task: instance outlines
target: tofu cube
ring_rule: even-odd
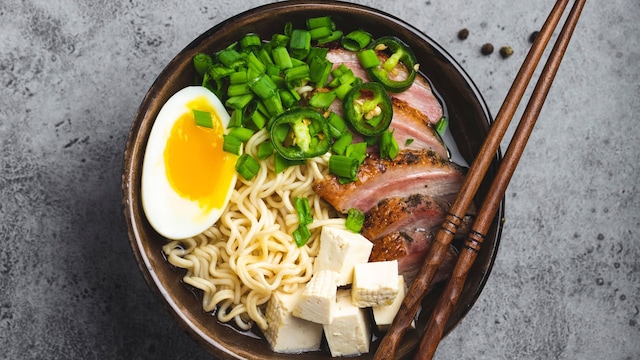
[[[401,306],[407,291],[407,286],[402,275],[398,275],[398,282],[399,292],[395,299],[391,305],[386,305],[376,306],[372,307],[373,314],[374,318],[377,328],[381,331],[386,331],[392,323]],[[415,328],[415,319],[410,326],[411,328]]]
[[[298,302],[305,288],[301,286],[296,292],[289,294],[278,291],[274,292],[267,305],[266,312],[268,327],[264,332],[265,337],[270,345],[272,350],[279,353],[296,353],[319,350],[323,331],[322,325],[295,317],[292,313]]]
[[[354,305],[360,307],[371,307],[385,305],[391,305],[399,293],[398,278],[398,264],[396,259],[392,261],[387,261],[373,262],[355,265],[354,270],[352,290],[352,300]]]
[[[349,290],[338,290],[337,295],[336,312],[333,321],[330,325],[323,325],[325,335],[332,357],[345,356],[355,356],[369,352],[371,333],[365,310],[354,306],[351,301],[351,295]]]
[[[314,275],[307,284],[296,307],[293,312],[294,316],[310,321],[321,324],[330,324],[333,319],[336,302],[337,282],[339,274],[330,270],[322,270]]]
[[[338,286],[348,285],[352,283],[354,265],[367,262],[369,258],[373,245],[370,241],[360,234],[354,233],[348,230],[337,229],[328,227],[323,227],[320,240],[320,249],[314,264],[314,274],[322,270],[331,270],[339,273]]]

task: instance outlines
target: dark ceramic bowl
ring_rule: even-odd
[[[184,271],[174,268],[166,261],[161,249],[166,240],[155,232],[147,221],[142,208],[140,195],[142,162],[147,141],[156,116],[169,97],[184,87],[192,84],[194,77],[191,57],[200,52],[212,52],[225,47],[245,34],[252,32],[268,39],[274,32],[280,32],[287,21],[301,28],[307,18],[330,15],[343,31],[364,28],[375,37],[392,34],[406,41],[415,52],[423,73],[432,83],[445,108],[450,121],[450,130],[463,156],[470,165],[486,135],[491,118],[486,105],[479,92],[465,72],[443,48],[417,29],[396,17],[364,6],[330,1],[294,1],[265,5],[237,15],[215,26],[197,38],[176,56],[164,69],[145,96],[133,122],[124,154],[124,170],[122,182],[124,208],[131,245],[141,271],[152,290],[156,293],[179,324],[203,347],[216,357],[226,359],[240,358],[255,359],[293,359],[302,356],[272,353],[265,339],[248,336],[216,321],[214,317],[202,310],[200,297],[181,282]],[[502,207],[501,207],[469,276],[459,301],[450,318],[444,333],[449,333],[470,309],[478,297],[488,277],[497,251],[501,229]],[[415,349],[440,289],[426,300],[416,330],[408,331],[399,349],[399,355],[406,356]],[[304,359],[330,359],[330,354],[326,351],[303,354]],[[374,340],[369,353],[359,358],[371,358],[380,340]],[[497,170],[498,154],[487,178],[491,179]],[[475,201],[481,201],[488,186],[483,184]]]

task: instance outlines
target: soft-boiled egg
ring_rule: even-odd
[[[223,137],[230,118],[221,101],[208,89],[198,86],[189,86],[177,92],[162,107],[151,130],[144,157],[141,184],[141,193],[143,209],[150,224],[161,235],[170,239],[183,239],[197,235],[211,226],[218,220],[228,203],[236,183],[237,175],[234,167],[238,156],[223,151]],[[212,128],[197,125],[194,116],[194,110],[211,113]]]

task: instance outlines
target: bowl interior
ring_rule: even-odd
[[[374,36],[395,35],[410,45],[419,60],[421,71],[430,81],[442,101],[449,119],[451,132],[463,157],[470,165],[487,133],[491,117],[482,97],[468,76],[449,54],[431,39],[410,25],[392,16],[367,7],[339,2],[315,1],[294,1],[272,4],[256,8],[231,18],[206,31],[180,52],[166,67],[156,80],[144,98],[132,125],[126,146],[122,184],[124,209],[132,248],[144,277],[153,291],[161,298],[168,310],[185,330],[202,346],[219,358],[279,359],[299,357],[299,355],[272,354],[265,340],[240,333],[229,326],[220,324],[209,314],[202,310],[200,297],[181,282],[184,271],[174,268],[165,260],[161,248],[166,241],[151,228],[143,212],[140,197],[140,179],[145,148],[155,117],[168,98],[183,87],[193,84],[195,76],[191,60],[199,52],[212,52],[225,47],[245,34],[253,32],[266,39],[276,32],[281,32],[286,22],[302,27],[307,18],[328,15],[345,31],[365,29]],[[458,304],[454,310],[446,327],[445,334],[451,331],[470,309],[480,293],[490,272],[497,250],[500,237],[502,212],[501,207],[467,280]],[[399,349],[399,355],[408,355],[418,342],[440,290],[439,288],[425,300],[416,331],[408,331]],[[487,182],[494,176],[500,156],[496,153],[496,158],[477,196],[476,202],[481,201],[488,188]],[[326,351],[304,354],[306,359],[326,359],[331,357]],[[379,342],[374,340],[370,353],[360,356],[365,359],[371,358]]]

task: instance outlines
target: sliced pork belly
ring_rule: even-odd
[[[405,277],[405,281],[410,284],[415,278],[430,248],[435,235],[434,231],[429,231],[421,229],[410,229],[403,231],[393,232],[373,242],[373,246],[369,261],[379,261],[398,260],[398,267],[399,273]],[[451,245],[443,261],[432,282],[431,287],[449,277],[457,259],[458,251]]]
[[[443,158],[449,158],[449,154],[447,148],[435,129],[429,123],[429,119],[405,101],[396,97],[392,97],[393,113],[393,117],[390,126],[390,130],[394,131],[394,136],[398,144],[400,149],[431,149]],[[406,143],[410,138],[410,144]]]
[[[362,229],[361,234],[371,241],[379,239],[391,233],[402,231],[408,228],[421,228],[426,230],[430,230],[440,227],[446,214],[449,204],[431,196],[419,194],[415,194],[408,197],[392,197],[382,200],[365,214],[365,220]]]
[[[462,183],[464,175],[463,168],[437,155],[433,150],[401,150],[395,160],[381,159],[376,153],[369,154],[360,167],[357,174],[357,181],[345,184],[341,184],[335,176],[329,175],[322,179],[315,182],[313,186],[314,191],[340,212],[345,213],[351,208],[356,208],[363,212],[367,212],[382,200],[392,197],[403,197],[418,194],[447,198],[454,198]]]
[[[417,76],[412,86],[404,92],[392,95],[395,97],[404,101],[423,114],[428,119],[429,123],[434,124],[438,122],[443,117],[443,110],[441,104],[435,96],[428,81],[423,76]],[[334,64],[334,68],[343,63],[353,71],[354,75],[370,82],[370,80],[364,68],[362,68],[357,57],[357,53],[338,48],[329,50],[326,58]]]

